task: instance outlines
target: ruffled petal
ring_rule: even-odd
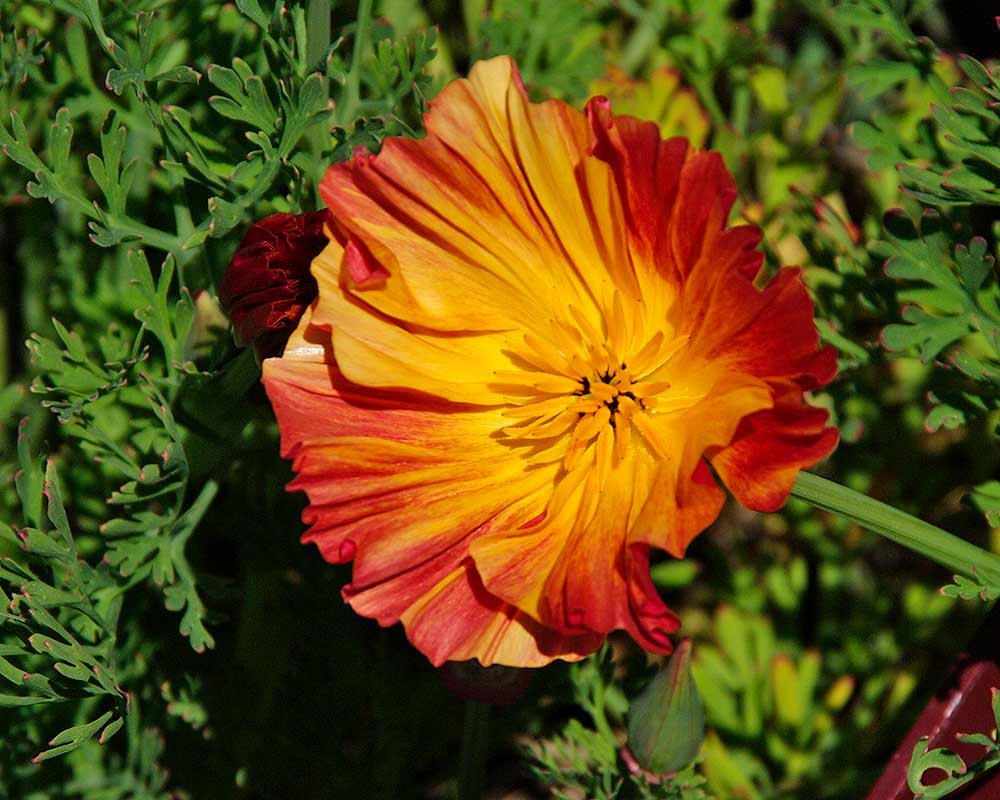
[[[497,333],[468,334],[463,336],[410,331],[366,304],[363,295],[348,294],[329,282],[330,264],[336,254],[329,247],[313,266],[327,291],[322,291],[310,319],[312,325],[332,331],[333,355],[341,372],[352,382],[369,387],[415,391],[457,402],[499,406],[504,399],[488,386],[495,382],[497,371],[513,369],[512,360],[505,354],[508,337]]]
[[[531,667],[592,652],[609,631],[623,629],[648,650],[666,653],[679,622],[658,596],[648,573],[651,547],[681,557],[690,541],[716,518],[725,497],[704,459],[744,504],[771,509],[784,500],[798,470],[828,453],[836,438],[823,413],[805,406],[802,392],[828,383],[836,367],[831,349],[819,350],[811,302],[796,270],[784,270],[763,289],[753,284],[762,264],[757,227],[725,227],[736,191],[719,155],[692,150],[682,139],[662,141],[655,125],[612,115],[606,101],[594,99],[583,114],[558,101],[530,104],[512,61],[506,57],[476,64],[468,80],[453,82],[431,103],[424,140],[387,139],[378,156],[360,155],[331,169],[321,188],[330,209],[329,244],[311,266],[320,291],[278,361],[265,362],[264,380],[282,431],[282,450],[298,474],[291,486],[309,495],[306,535],[330,561],[354,561],[353,578],[343,596],[357,611],[386,625],[401,621],[409,637],[435,664],[454,658]]]
[[[725,500],[725,494],[718,486],[703,461],[699,461],[680,470],[671,465],[663,465],[657,471],[654,486],[630,533],[630,542],[660,548],[677,558],[683,558],[687,547],[693,539],[716,519]]]
[[[762,290],[756,289],[745,275],[734,274],[717,284],[715,292],[700,305],[701,312],[689,311],[681,328],[692,332],[691,347],[707,360],[727,364],[735,371],[775,380],[794,380],[804,391],[828,384],[836,374],[836,357],[833,347],[819,348],[819,337],[814,322],[813,304],[801,279],[801,271],[795,268],[784,268]]]
[[[637,260],[648,269],[654,269],[673,284],[680,285],[687,280],[702,253],[707,252],[706,241],[723,230],[736,195],[735,184],[718,153],[692,150],[684,138],[661,140],[657,124],[612,114],[609,103],[603,98],[594,98],[587,105],[586,111],[595,137],[592,154],[610,165],[624,203],[633,247]]]
[[[375,618],[383,627],[401,621],[412,643],[437,665],[449,660],[477,659],[482,665],[542,666],[556,659],[575,661],[598,648],[604,637],[591,634],[568,635],[540,624],[513,606],[502,601],[485,590],[464,546],[454,547],[383,580],[365,586],[354,581],[343,589],[344,597],[359,614]],[[484,529],[513,525],[522,518],[516,510],[489,523]]]
[[[828,415],[827,410],[806,406],[798,387],[790,386],[779,396],[773,409],[759,412],[744,418],[731,443],[709,455],[711,463],[727,487],[742,505],[760,511],[775,511],[786,502],[799,471],[820,461],[832,452],[839,440],[836,428],[826,426]]]
[[[688,154],[688,142],[680,137],[662,141],[657,124],[639,120],[633,117],[612,115],[610,103],[604,98],[599,97],[588,101],[586,113],[594,135],[591,151],[594,156],[610,165],[624,205],[632,245],[638,258],[645,264],[656,264],[676,281],[677,275],[669,245],[669,222],[679,188],[680,176]]]
[[[567,635],[539,624],[512,606],[501,602],[485,590],[471,562],[467,560],[459,568],[446,576],[401,616],[411,641],[437,665],[449,660],[464,660],[475,658],[485,666],[496,664],[527,667],[544,666],[555,659],[575,661],[595,651],[603,641],[603,636],[591,634]]]
[[[426,120],[427,136],[420,140],[388,139],[377,157],[358,155],[348,163],[333,165],[321,184],[321,193],[336,220],[334,234],[344,246],[356,238],[387,277],[375,291],[349,287],[385,315],[436,331],[492,331],[537,326],[540,306],[554,308],[569,300],[593,315],[595,298],[607,273],[603,256],[614,255],[616,225],[591,224],[595,214],[605,223],[617,200],[604,164],[583,164],[591,135],[583,115],[561,102],[530,104],[511,59],[503,57],[479,63],[468,79],[450,83],[431,104]],[[578,183],[577,168],[586,173]]]
[[[540,665],[556,658],[576,659],[597,648],[601,639],[588,634],[567,635],[548,629],[488,593],[466,563],[469,543],[497,529],[517,528],[539,515],[547,496],[541,489],[552,480],[545,470],[525,472],[510,451],[496,444],[488,435],[496,422],[480,412],[461,412],[442,402],[374,393],[348,383],[331,364],[272,359],[265,362],[265,384],[282,428],[282,454],[292,457],[297,477],[288,488],[306,491],[311,503],[302,516],[310,526],[302,541],[316,543],[325,558],[333,562],[354,561],[353,578],[343,594],[355,609],[387,626],[401,620],[415,644],[437,664],[449,659],[477,658],[484,664]],[[322,418],[326,431],[317,437],[316,419]],[[449,625],[441,626],[440,614],[452,613]],[[456,453],[457,440],[465,445]]]
[[[460,544],[479,528],[509,508],[537,494],[552,477],[544,469],[526,474],[516,457],[489,437],[497,422],[493,413],[467,412],[421,398],[378,396],[347,383],[329,365],[265,361],[265,384],[282,428],[282,453],[292,457],[297,476],[289,488],[305,491],[311,501],[303,519],[312,526],[302,539],[316,543],[328,561],[355,561],[354,583],[369,585]],[[534,517],[543,508],[544,498],[527,512]],[[322,419],[324,429],[317,436],[316,419]],[[455,442],[462,442],[461,453],[454,453]]]
[[[487,589],[551,628],[576,636],[588,631],[604,635],[615,629],[625,629],[646,649],[667,654],[671,649],[669,636],[680,624],[658,596],[648,574],[648,548],[627,546],[630,522],[648,500],[650,469],[646,458],[634,457],[619,465],[605,480],[597,472],[575,487],[551,516],[527,530],[500,530],[476,539],[469,550]]]

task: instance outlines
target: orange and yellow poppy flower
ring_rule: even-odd
[[[264,381],[281,429],[282,449],[298,474],[290,488],[307,492],[306,535],[330,562],[355,562],[344,596],[356,611],[385,625],[402,622],[411,641],[435,663],[476,658],[485,665],[536,666],[590,654],[614,629],[624,629],[647,650],[666,654],[679,621],[658,596],[648,573],[651,547],[681,558],[691,540],[717,517],[725,496],[715,476],[750,509],[773,510],[784,504],[798,471],[828,455],[837,441],[825,411],[806,406],[802,393],[830,382],[837,370],[832,349],[819,349],[811,301],[796,269],[783,269],[761,289],[753,283],[762,265],[757,227],[726,227],[736,190],[719,154],[694,150],[681,137],[663,141],[655,124],[613,114],[605,98],[593,98],[583,113],[560,101],[530,103],[512,60],[502,57],[475,64],[468,79],[452,82],[431,104],[423,140],[389,138],[377,156],[361,154],[330,169],[320,188],[330,211],[329,244],[311,265],[319,293],[279,358],[265,360]]]

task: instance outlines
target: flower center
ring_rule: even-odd
[[[603,322],[607,332],[601,335],[579,310],[569,306],[571,321],[553,320],[546,336],[529,334],[509,349],[514,358],[529,365],[526,369],[496,373],[501,389],[510,405],[500,413],[513,422],[501,432],[513,442],[533,446],[528,459],[544,462],[561,458],[564,469],[571,471],[593,447],[594,458],[606,465],[620,461],[628,452],[634,427],[654,451],[663,458],[671,457],[671,447],[654,418],[660,414],[690,407],[700,399],[679,395],[664,377],[668,363],[683,349],[689,337],[670,337],[661,330],[644,336],[639,314],[626,315],[619,295],[615,295],[614,304]]]

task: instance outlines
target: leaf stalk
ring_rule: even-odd
[[[792,495],[819,509],[836,514],[936,562],[953,573],[992,585],[1000,585],[1000,557],[961,538],[888,505],[849,488],[811,473],[801,471],[792,489]]]

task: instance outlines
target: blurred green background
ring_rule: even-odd
[[[997,424],[997,295],[993,262],[1000,191],[998,88],[984,66],[1000,41],[988,3],[790,0],[560,0],[171,3],[160,0],[0,0],[0,716],[0,798],[446,798],[454,796],[464,711],[398,627],[386,630],[351,613],[338,594],[350,574],[298,543],[304,499],[282,490],[290,475],[250,352],[238,353],[214,298],[217,282],[248,224],[273,212],[317,209],[316,185],[327,165],[394,135],[419,136],[427,99],[476,60],[505,52],[515,55],[531,95],[581,105],[591,94],[607,94],[615,110],[657,120],[663,131],[721,151],[742,192],[733,215],[763,227],[769,267],[801,263],[816,300],[820,335],[839,350],[842,375],[814,400],[832,410],[843,441],[821,472],[1000,553]],[[488,798],[588,797],[861,798],[989,606],[940,594],[948,574],[854,527],[793,500],[780,514],[758,515],[731,503],[681,562],[663,559],[653,566],[653,578],[695,642],[694,667],[710,730],[697,763],[659,788],[630,777],[615,751],[626,707],[657,667],[623,638],[583,664],[538,670],[524,698],[491,716]]]

